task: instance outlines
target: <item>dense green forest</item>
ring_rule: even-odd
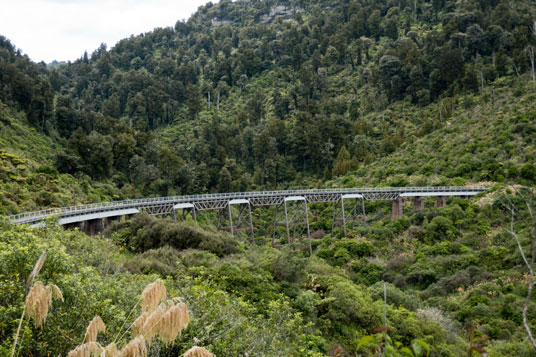
[[[316,204],[310,208],[314,253],[270,248],[270,226],[273,210],[255,209],[257,246],[216,231],[209,221],[180,223],[143,215],[114,225],[102,235],[91,237],[50,225],[36,230],[0,222],[0,355],[10,355],[26,292],[25,280],[43,251],[49,252],[40,279],[56,284],[64,293],[65,303],[55,302],[43,329],[24,320],[18,355],[63,355],[83,341],[85,328],[94,315],[100,315],[108,326],[102,341],[125,343],[130,335],[122,330],[133,322],[130,313],[146,284],[161,276],[172,295],[182,297],[191,311],[191,324],[174,344],[152,343],[149,355],[175,356],[199,343],[219,356],[365,356],[392,340],[392,355],[413,354],[439,356],[481,355],[498,356],[535,356],[523,324],[522,312],[530,278],[519,247],[534,260],[531,190],[536,183],[536,87],[534,67],[536,40],[536,8],[531,0],[441,0],[221,1],[204,5],[188,20],[122,40],[109,50],[105,45],[71,63],[51,66],[33,62],[5,38],[0,36],[0,214],[7,215],[41,208],[140,197],[287,188],[488,184],[490,191],[472,199],[451,198],[443,209],[427,201],[425,211],[413,212],[407,205],[404,218],[389,220],[390,202],[367,202],[368,220],[355,225],[345,236],[339,228],[331,232],[332,205]],[[528,325],[536,327],[536,302],[533,298],[528,305]]]

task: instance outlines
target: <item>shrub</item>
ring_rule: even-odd
[[[432,220],[428,226],[426,232],[426,237],[433,241],[441,240],[446,239],[451,240],[461,233],[454,227],[452,220],[448,218],[441,216],[435,216]]]
[[[316,315],[316,306],[318,298],[317,294],[310,290],[308,290],[298,295],[294,301],[293,306],[300,311],[307,317],[312,318]]]
[[[35,172],[38,173],[42,173],[50,176],[55,177],[59,174],[57,169],[51,166],[48,166],[44,165],[46,166],[41,166],[36,169]]]
[[[150,250],[136,256],[136,258],[125,263],[124,267],[129,271],[137,274],[141,273],[146,274],[158,274],[163,277],[170,276],[177,276],[178,270],[178,265],[180,262],[180,256],[178,251],[168,246]]]
[[[367,330],[371,330],[381,325],[381,304],[374,303],[371,298],[356,286],[349,283],[340,281],[331,286],[328,291],[328,298],[325,302],[327,310],[325,317],[331,322],[331,327],[335,335],[345,335],[346,339],[350,338],[351,331],[351,327]]]
[[[200,267],[198,266],[210,267],[214,265],[218,260],[218,258],[215,254],[205,251],[189,249],[180,253],[182,262],[186,267]]]
[[[520,174],[521,177],[531,182],[536,182],[536,168],[533,164],[529,163],[527,163],[521,167]]]
[[[423,309],[419,309],[416,314],[419,319],[428,322],[436,322],[440,323],[448,334],[452,337],[457,334],[459,329],[457,325],[454,320],[449,317],[441,310],[437,308],[433,307],[428,307]]]
[[[356,282],[367,285],[371,285],[379,281],[383,278],[385,268],[380,265],[372,263],[368,263],[362,260],[352,262],[352,268],[357,273],[354,279]]]
[[[226,255],[238,252],[238,242],[236,238],[230,235],[222,233],[215,233],[207,231],[201,228],[169,220],[162,220],[143,213],[136,216],[131,220],[112,226],[112,230],[117,232],[116,240],[121,242],[134,251],[145,251],[166,246],[170,246],[179,250],[192,249],[198,249],[210,251],[220,257]]]
[[[365,241],[358,241],[354,239],[345,239],[340,241],[335,242],[333,246],[334,250],[337,250],[341,248],[347,250],[351,257],[355,258],[366,257],[371,256],[374,251],[374,247],[369,242]]]
[[[258,267],[254,267],[248,262],[242,260],[240,261],[226,262],[213,271],[213,277],[226,291],[239,293],[243,297],[252,302],[256,302],[277,300],[278,296],[279,285],[273,279],[272,275],[268,272]]]
[[[288,249],[284,249],[273,262],[270,269],[276,281],[283,281],[291,283],[297,283],[303,280],[306,275],[305,269],[309,260],[299,255],[294,251]]]
[[[407,293],[401,290],[392,284],[382,282],[378,282],[368,288],[374,300],[383,300],[384,296],[384,283],[386,288],[387,302],[392,305],[397,307],[401,306],[409,310],[414,311],[419,307],[420,303],[420,299],[415,294]]]
[[[341,247],[337,249],[336,249],[334,253],[332,258],[333,264],[337,266],[341,266],[350,260],[350,253],[345,248]]]

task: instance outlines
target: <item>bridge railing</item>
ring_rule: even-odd
[[[100,211],[104,208],[125,207],[142,207],[157,203],[164,204],[168,202],[184,202],[213,200],[235,198],[252,198],[276,196],[325,194],[334,193],[375,193],[432,192],[450,192],[455,191],[480,192],[489,189],[484,186],[470,186],[466,187],[454,186],[430,186],[428,187],[386,187],[364,188],[343,188],[321,189],[305,189],[274,191],[262,191],[204,194],[147,198],[107,202],[54,208],[18,214],[6,217],[11,221],[18,223],[39,220],[52,215],[70,216],[73,213],[82,213]]]

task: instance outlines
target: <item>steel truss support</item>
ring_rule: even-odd
[[[140,211],[144,211],[148,213],[149,215],[166,216],[173,213],[173,205],[171,204],[164,204],[162,205],[154,205],[141,207]]]
[[[346,195],[341,195],[335,203],[334,207],[332,225],[331,232],[333,233],[335,226],[343,226],[344,233],[345,237],[347,233],[347,222],[352,222],[352,229],[355,222],[359,220],[359,216],[362,216],[363,221],[366,222],[366,218],[365,205],[364,203],[365,199],[363,195],[359,194],[348,194]],[[345,200],[349,199],[354,200],[353,205],[349,207],[349,210],[346,209],[345,204]]]
[[[246,239],[251,239],[252,244],[255,244],[254,228],[250,201],[246,199],[236,199],[228,201],[226,206],[218,211],[218,219],[217,226],[218,230],[228,231],[233,235],[240,237],[240,233],[244,232],[246,236]],[[235,210],[233,210],[233,206],[237,206]]]
[[[288,197],[285,197],[282,203],[276,205],[272,241],[272,247],[278,248],[282,246],[286,236],[286,242],[294,248],[302,249],[307,248],[312,257],[311,235],[310,232],[307,202],[306,198],[302,196],[292,196]],[[299,244],[303,236],[306,236],[306,244]],[[286,231],[282,232],[277,228],[284,225]],[[292,240],[291,237],[291,226],[292,228]]]
[[[177,221],[177,210],[181,211],[178,217],[181,222],[185,220],[187,220],[186,219],[189,213],[190,214],[194,222],[197,223],[197,217],[195,205],[190,203],[180,203],[173,206],[173,216],[175,221]]]

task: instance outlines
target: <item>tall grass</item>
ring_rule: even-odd
[[[141,312],[132,325],[132,331],[133,339],[121,349],[113,342],[104,347],[97,341],[98,334],[106,330],[106,326],[101,317],[95,316],[88,325],[84,338],[84,342],[69,352],[67,357],[146,357],[148,353],[148,347],[154,339],[158,338],[167,345],[174,342],[188,325],[190,320],[187,306],[178,298],[167,299],[167,290],[162,280],[158,279],[143,290],[141,298]],[[44,325],[54,298],[63,301],[62,291],[54,284],[45,285],[40,281],[34,282],[46,260],[46,253],[43,253],[35,265],[27,281],[27,293],[23,311],[15,337],[11,356],[14,357],[23,321],[26,315],[33,320],[35,327],[40,328]],[[215,355],[202,348],[194,347],[184,355],[190,357],[211,357]],[[132,309],[136,309],[138,302]]]
[[[35,326],[39,328],[42,327],[46,320],[53,298],[63,301],[63,296],[61,291],[55,284],[50,284],[46,286],[40,281],[34,282],[45,262],[47,254],[45,252],[40,256],[27,280],[27,293],[23,310],[15,336],[11,357],[15,356],[17,343],[25,316],[27,314],[29,318],[33,318]]]
[[[181,333],[189,324],[189,316],[187,306],[178,298],[167,299],[167,292],[163,281],[158,279],[143,290],[141,300],[141,313],[131,325],[133,338],[120,351],[114,342],[104,348],[97,341],[97,335],[106,328],[104,323],[100,317],[95,316],[86,329],[85,342],[69,352],[68,357],[87,357],[91,356],[110,357],[146,357],[148,353],[148,347],[156,337],[166,344],[172,343],[179,337]],[[196,348],[187,352],[191,356],[210,357],[214,355],[203,349]]]

